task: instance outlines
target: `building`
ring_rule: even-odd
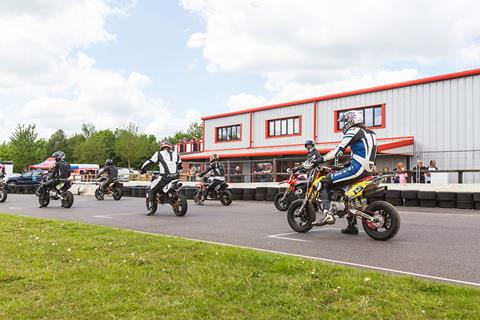
[[[429,160],[436,159],[440,169],[479,169],[480,152],[480,68],[410,81],[333,94],[297,101],[202,117],[204,128],[204,139],[199,152],[186,153],[181,157],[186,161],[204,161],[214,152],[229,163],[229,173],[236,162],[243,165],[242,172],[254,172],[252,165],[244,165],[249,161],[262,161],[268,159],[277,159],[272,164],[274,172],[284,172],[285,167],[291,166],[294,158],[301,158],[306,154],[303,144],[306,139],[313,138],[318,144],[319,152],[326,153],[337,144],[343,135],[338,120],[342,113],[348,110],[363,110],[366,125],[377,133],[379,155],[376,166],[380,170],[384,167],[394,168],[397,162],[404,162],[407,168],[413,168],[419,158],[428,165]],[[472,173],[464,178],[466,182],[480,182],[480,174]]]

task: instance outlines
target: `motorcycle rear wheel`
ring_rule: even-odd
[[[104,193],[99,189],[101,188],[97,188],[95,191],[95,198],[100,201],[103,200],[104,200]]]
[[[183,216],[187,213],[188,207],[188,203],[186,198],[183,194],[177,193],[174,197],[172,205],[172,208],[176,216]]]
[[[310,202],[306,204],[303,210],[301,210],[302,205],[304,200],[298,199],[291,203],[290,207],[288,209],[287,215],[287,219],[288,223],[293,230],[300,233],[305,233],[312,229],[313,225],[312,224],[315,219],[315,212]]]
[[[384,222],[379,226],[377,226],[373,223],[365,219],[362,219],[362,225],[364,230],[366,234],[375,240],[382,241],[386,241],[391,239],[398,233],[400,226],[401,219],[399,214],[395,207],[389,203],[385,201],[377,201],[370,204],[366,209],[366,213],[372,215],[376,216]]]
[[[123,194],[122,189],[118,187],[115,187],[112,191],[112,193],[113,199],[117,201],[121,199]]]
[[[47,207],[49,205],[50,201],[50,196],[48,192],[49,191],[45,192],[43,193],[45,194],[41,194],[38,199],[39,205],[42,207]]]

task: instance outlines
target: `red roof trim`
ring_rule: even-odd
[[[327,95],[307,99],[288,102],[254,108],[246,109],[237,111],[214,115],[202,117],[202,120],[207,120],[248,113],[296,105],[310,103],[344,97],[367,93],[404,87],[452,79],[480,74],[480,68],[470,70],[434,76],[396,83],[378,86],[362,89]]]

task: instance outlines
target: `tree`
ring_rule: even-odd
[[[102,165],[104,164],[105,160],[113,157],[113,149],[115,138],[114,134],[111,130],[107,129],[107,130],[96,131],[77,147],[75,152],[78,157],[77,161],[84,163],[90,163]]]
[[[81,129],[83,134],[86,139],[87,137],[87,139],[93,135],[96,131],[95,125],[91,123],[83,123]]]
[[[116,139],[115,145],[114,149],[115,153],[119,159],[125,161],[129,170],[132,166],[132,164],[138,162],[145,154],[147,148],[147,144],[144,135],[139,135],[139,128],[133,123],[129,123],[127,126],[121,129],[117,129],[115,133]]]
[[[166,138],[167,139],[172,143],[175,144],[179,142],[179,141],[183,139],[190,140],[197,139],[201,139],[203,135],[203,127],[201,123],[196,122],[192,123],[191,123],[185,132],[181,130],[177,131],[174,135]]]
[[[66,138],[65,132],[61,129],[58,130],[52,134],[47,143],[46,150],[47,156],[49,156],[54,153],[54,152],[59,150],[63,151],[66,155],[67,157],[71,156],[71,150],[72,150],[67,137]]]
[[[36,125],[28,125],[18,125],[10,138],[11,153],[12,159],[14,162],[14,170],[18,172],[25,168],[30,164],[36,163],[42,160],[45,146],[45,140],[38,140],[38,134],[36,131]]]
[[[2,142],[4,143],[0,144],[0,160],[12,160],[12,152],[10,143]]]
[[[70,154],[67,154],[66,156],[69,162],[73,163],[80,162],[81,155],[82,151],[81,148],[82,144],[87,140],[83,134],[74,134],[73,136],[69,137],[67,141],[67,145],[68,145],[70,150]]]

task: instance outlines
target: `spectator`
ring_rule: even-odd
[[[190,181],[194,181],[196,180],[197,168],[193,165],[192,165],[189,170]]]
[[[400,163],[397,163],[396,171],[394,175],[394,183],[398,183],[405,184],[407,183],[408,175],[408,174],[405,170],[405,168],[402,162],[398,162]]]
[[[392,177],[390,176],[386,176],[388,177],[383,178],[383,182],[386,183],[392,183]],[[383,173],[384,175],[388,175],[390,171],[389,167],[388,166],[383,168]]]
[[[264,171],[265,175],[265,182],[269,182],[273,181],[272,172],[273,172],[273,168],[271,164],[267,163],[266,162]]]
[[[242,174],[240,166],[236,166],[233,173],[232,182],[236,183],[240,183],[242,178],[241,174]]]
[[[430,160],[429,167],[426,169],[429,171],[434,171],[439,170],[436,165],[437,165],[436,160]],[[431,173],[426,173],[426,178],[425,176],[426,183],[431,183]]]
[[[423,161],[421,160],[419,160],[416,167],[413,169],[412,180],[413,183],[424,183],[426,182],[425,177],[425,172],[421,172],[423,171],[426,171],[428,169],[423,165]]]
[[[255,180],[259,182],[266,182],[265,176],[264,173],[264,165],[262,163],[258,163],[256,168],[254,172],[254,176],[255,174],[257,178]]]

